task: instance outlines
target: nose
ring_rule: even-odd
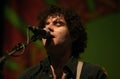
[[[50,24],[45,27],[51,32],[55,31],[54,30],[54,28],[52,24]]]
[[[54,38],[53,34],[54,30],[54,26],[51,24],[47,25],[44,27],[49,30],[50,36],[50,38]]]

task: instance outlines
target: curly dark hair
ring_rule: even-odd
[[[61,15],[61,14],[63,15],[66,22],[69,30],[70,32],[71,37],[73,38],[77,38],[72,44],[72,56],[77,57],[79,57],[79,54],[83,53],[85,49],[87,46],[87,34],[84,27],[83,26],[81,22],[80,16],[76,13],[70,9],[67,9],[52,5],[42,13],[40,13],[38,17],[39,23],[39,28],[41,28],[41,29],[45,27],[45,21],[48,16],[57,15]]]

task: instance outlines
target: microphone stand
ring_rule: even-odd
[[[18,45],[13,47],[13,48],[10,52],[5,55],[3,55],[0,59],[0,63],[1,63],[9,57],[15,53],[15,52],[20,50],[24,48],[32,42],[36,41],[37,39],[41,39],[42,38],[41,35],[36,34],[38,35],[33,35],[30,41],[28,42],[23,43],[19,43]]]

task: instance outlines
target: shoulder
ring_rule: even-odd
[[[98,65],[92,64],[93,63],[84,62],[82,70],[81,76],[90,78],[95,79],[108,79],[106,72],[104,68],[105,67],[102,67]]]
[[[85,61],[83,65],[83,69],[84,69],[88,71],[92,71],[90,70],[94,71],[92,70],[96,71],[101,69],[101,66],[98,66],[98,65],[86,62]]]
[[[49,62],[47,57],[41,61],[40,62],[40,63],[36,65],[31,67],[26,70],[20,75],[19,79],[29,79],[33,78],[33,77],[38,75],[44,68],[49,66]]]
[[[20,75],[19,79],[29,79],[34,75],[42,68],[41,64],[37,64],[39,65],[36,65],[27,69]]]

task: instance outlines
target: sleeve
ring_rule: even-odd
[[[29,68],[22,73],[19,77],[18,79],[33,79],[33,78],[36,74],[37,73],[39,72],[41,67],[39,63],[38,65],[32,66],[34,67]]]
[[[101,67],[100,66],[88,63],[84,63],[81,74],[81,79],[109,79],[108,77],[107,70],[106,72],[105,68]]]
[[[100,68],[102,69],[98,70],[98,72],[96,76],[96,79],[110,79],[108,77],[107,70],[106,72],[105,68]]]
[[[26,72],[24,72],[20,75],[18,79],[31,79],[29,78],[28,77],[28,72],[24,71]]]

